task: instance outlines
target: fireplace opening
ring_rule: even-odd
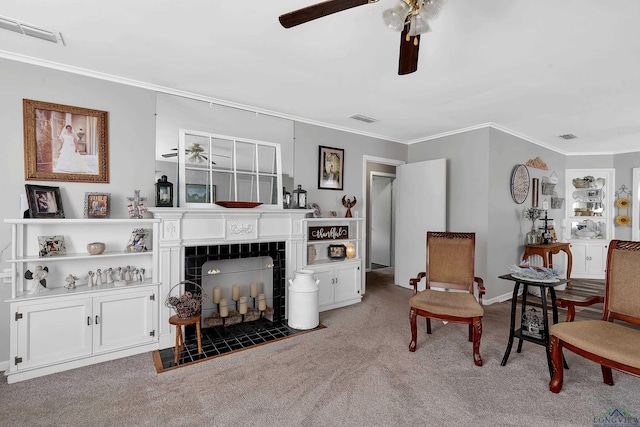
[[[204,302],[202,316],[203,327],[217,327],[223,324],[206,326],[204,320],[219,310],[218,305],[213,302],[213,290],[216,286],[221,288],[222,298],[227,300],[229,312],[236,311],[236,303],[233,299],[233,286],[238,285],[240,289],[240,296],[248,297],[248,306],[252,308],[254,302],[251,293],[252,284],[257,285],[260,293],[264,294],[269,310],[265,310],[269,320],[275,323],[283,323],[286,316],[286,241],[268,242],[185,247],[185,279],[198,284],[203,287],[208,297]],[[184,287],[190,291],[195,291],[191,288],[189,284]],[[255,303],[257,308],[259,301],[256,297]]]
[[[257,320],[263,317],[273,322],[273,259],[269,256],[254,257],[214,261],[207,261],[202,268],[202,287],[208,298],[203,301],[201,312],[201,326],[204,328],[230,325]]]

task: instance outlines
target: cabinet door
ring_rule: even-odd
[[[149,335],[155,328],[153,324],[153,310],[155,301],[150,300],[153,290],[146,290],[135,292],[131,292],[94,298],[93,302],[94,326],[93,349],[94,353],[113,350],[155,341],[156,337]]]
[[[355,298],[359,298],[361,270],[359,265],[352,264],[348,264],[344,266],[335,266],[335,293],[334,302],[338,303]]]
[[[314,266],[312,271],[314,271],[314,276],[316,280],[319,280],[319,294],[318,296],[319,308],[333,303],[335,294],[334,292],[335,284],[334,271],[333,267],[318,267]]]
[[[588,259],[588,273],[595,277],[599,277],[603,278],[605,274],[606,270],[606,262],[607,256],[608,244],[600,243],[592,243],[590,245]]]
[[[22,358],[22,362],[16,365],[18,370],[36,366],[55,363],[77,357],[92,354],[92,342],[91,299],[77,299],[77,300],[29,305],[17,307],[17,312],[22,314],[22,318],[17,320],[17,357]]]
[[[571,243],[570,247],[572,255],[572,269],[571,273],[572,277],[578,277],[586,275],[588,271],[587,264],[588,266],[588,247],[586,243]]]

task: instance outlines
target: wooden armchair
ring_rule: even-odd
[[[473,351],[474,363],[478,366],[482,366],[482,359],[479,352],[482,328],[481,320],[483,315],[482,297],[485,292],[482,278],[474,277],[475,233],[433,232],[428,232],[426,240],[427,253],[426,272],[420,272],[416,278],[409,279],[415,293],[409,302],[410,308],[410,318],[412,339],[409,348],[413,353],[416,349],[417,333],[416,316],[422,316],[426,318],[427,333],[431,334],[431,319],[469,324],[469,341],[473,341]],[[418,283],[426,277],[426,289],[420,292],[417,291]],[[474,294],[476,283],[478,287],[478,301]],[[441,287],[443,291],[432,289]]]
[[[608,247],[605,297],[594,297],[582,303],[577,303],[570,301],[559,301],[558,305],[569,309],[568,322],[555,324],[550,329],[551,339],[549,344],[554,372],[549,387],[552,392],[559,393],[563,384],[563,357],[562,348],[566,348],[579,355],[600,364],[604,383],[613,386],[612,369],[640,377],[640,329],[629,325],[640,326],[640,242],[612,240]],[[576,306],[592,304],[604,301],[602,320],[573,321]],[[614,323],[614,320],[628,323]]]

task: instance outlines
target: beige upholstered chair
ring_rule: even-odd
[[[410,283],[413,287],[415,293],[409,302],[412,339],[409,348],[413,352],[416,348],[417,333],[416,316],[426,317],[427,333],[431,334],[431,319],[469,324],[469,341],[473,341],[473,351],[474,363],[478,366],[483,365],[479,350],[482,330],[481,319],[483,315],[482,296],[485,292],[482,279],[474,276],[475,233],[435,232],[427,232],[427,253],[426,272],[420,272],[416,278],[410,279]],[[426,289],[418,293],[417,288],[422,278],[426,278]],[[477,283],[479,302],[474,295],[475,285]],[[443,287],[443,291],[432,289]]]
[[[640,242],[612,240],[608,246],[606,284],[602,320],[570,321],[553,325],[550,330],[551,337],[550,348],[554,373],[549,385],[551,392],[559,393],[563,384],[563,359],[562,348],[566,348],[579,355],[600,364],[604,383],[613,386],[612,369],[638,376],[640,376],[640,329],[629,325],[640,326]],[[574,313],[574,305],[571,300],[558,301],[558,305],[569,308],[570,314]],[[602,298],[594,297],[590,301],[594,303],[602,302]]]

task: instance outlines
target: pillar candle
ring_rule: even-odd
[[[225,299],[220,299],[220,313],[219,311],[220,317],[227,317],[228,315],[228,311],[227,300]]]
[[[265,294],[260,293],[258,297],[258,308],[261,312],[262,311],[266,310],[266,299]]]
[[[248,298],[246,296],[242,296],[239,300],[239,313],[244,315],[245,314],[246,314],[248,310],[248,306],[247,302]]]
[[[221,297],[221,287],[214,287],[213,292],[213,303],[218,304],[220,303]]]
[[[240,285],[233,285],[232,290],[232,300],[237,301],[239,300],[240,296]]]
[[[256,282],[251,282],[250,287],[250,295],[253,299],[254,298],[258,296],[259,288],[259,284]]]

